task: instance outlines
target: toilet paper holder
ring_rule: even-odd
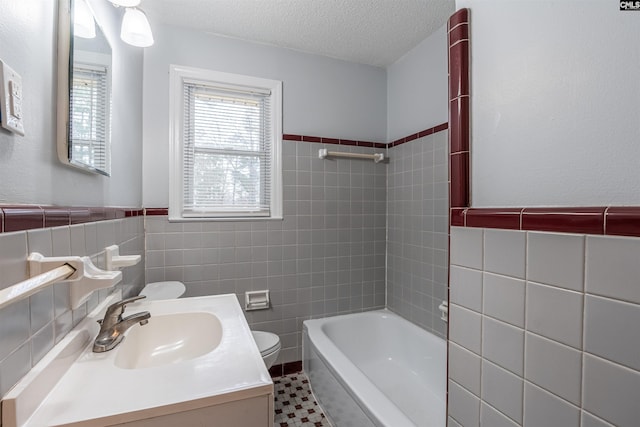
[[[248,311],[266,309],[270,308],[270,303],[269,290],[259,290],[257,291],[249,291],[245,292],[245,310]]]

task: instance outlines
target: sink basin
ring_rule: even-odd
[[[223,331],[221,322],[214,314],[203,312],[190,312],[153,316],[149,319],[149,323],[143,326],[135,325],[127,332],[123,341],[115,350],[117,352],[114,363],[117,367],[124,369],[141,369],[167,365],[190,360],[211,352],[217,348],[221,341]]]

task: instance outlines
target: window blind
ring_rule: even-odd
[[[270,216],[273,145],[271,125],[271,107],[270,91],[266,90],[228,86],[221,87],[210,84],[185,81],[183,87],[183,217],[212,216],[218,217],[235,216]]]
[[[72,88],[70,96],[71,100],[70,134],[72,141],[72,158],[92,167],[102,170],[108,170],[107,157],[107,143],[108,131],[106,127],[109,110],[107,71],[106,67],[83,64],[75,64],[73,71]]]

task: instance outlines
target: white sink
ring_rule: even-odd
[[[158,425],[180,425],[176,423],[162,424],[158,420],[162,417],[244,402],[248,399],[263,399],[272,411],[273,385],[235,294],[155,301],[140,301],[127,305],[124,316],[147,310],[152,314],[149,323],[143,326],[135,325],[126,332],[124,340],[113,350],[101,353],[92,353],[93,341],[100,328],[96,320],[103,318],[106,306],[122,298],[115,295],[107,298],[43,358],[2,400],[2,427],[25,427],[58,426],[90,427],[112,425],[147,425],[152,420]]]
[[[115,349],[117,353],[114,362],[117,367],[125,369],[140,369],[161,366],[190,360],[211,352],[218,347],[222,338],[223,330],[221,322],[214,314],[203,312],[192,312],[153,316],[149,319],[149,323],[142,326],[138,324],[133,326],[126,334],[123,342]]]

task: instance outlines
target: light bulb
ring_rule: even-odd
[[[92,11],[91,10],[85,0],[76,0],[74,3],[74,36],[91,39],[96,37],[95,23]]]
[[[154,41],[150,26],[146,16],[140,9],[134,8],[127,8],[123,18],[121,30],[121,39],[128,44],[139,47],[148,47],[153,45]]]

